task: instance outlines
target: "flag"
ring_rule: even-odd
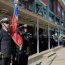
[[[22,41],[22,36],[21,36],[16,32],[15,31],[17,30],[18,24],[18,5],[16,4],[14,4],[14,11],[11,23],[11,27],[10,32],[11,30],[11,36],[15,43],[21,48],[22,48],[22,47],[23,41],[22,43],[23,39]]]

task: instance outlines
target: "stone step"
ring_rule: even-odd
[[[57,53],[54,52],[52,51],[48,53],[43,56],[45,58],[49,58]]]

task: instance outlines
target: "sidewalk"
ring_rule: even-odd
[[[56,52],[57,56],[56,57],[52,63],[49,65],[65,65],[65,48],[62,48]]]

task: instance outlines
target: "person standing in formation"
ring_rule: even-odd
[[[10,65],[11,53],[11,38],[8,30],[9,28],[9,19],[8,18],[4,18],[0,20],[0,24],[2,25],[2,29],[0,31],[0,56],[1,60],[0,58],[0,64],[3,65]]]

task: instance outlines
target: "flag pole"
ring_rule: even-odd
[[[14,0],[14,5],[17,4],[18,6],[18,0]],[[21,50],[21,47],[18,49]]]
[[[18,6],[18,1],[20,0],[14,0],[14,5],[17,4]],[[23,48],[21,47],[18,49],[21,50]]]

